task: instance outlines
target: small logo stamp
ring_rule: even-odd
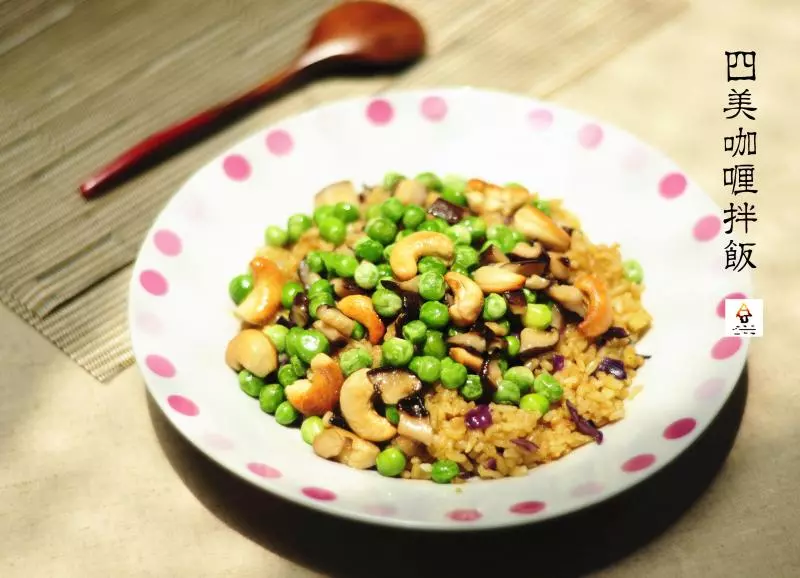
[[[759,299],[725,299],[725,322],[726,336],[744,336],[761,337],[763,334],[763,300]]]

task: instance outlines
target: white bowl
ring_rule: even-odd
[[[137,260],[130,289],[130,321],[134,350],[151,394],[175,427],[205,454],[230,471],[265,490],[320,511],[372,523],[409,528],[448,530],[498,527],[535,522],[584,508],[618,493],[653,474],[687,448],[716,415],[731,392],[745,362],[748,340],[725,336],[719,304],[730,293],[752,294],[750,274],[724,271],[724,247],[730,239],[721,231],[718,207],[666,157],[621,130],[554,105],[519,96],[464,88],[391,93],[329,104],[284,121],[246,139],[198,171],[169,202],[149,232]],[[425,171],[460,174],[498,182],[519,181],[547,198],[563,198],[594,242],[620,243],[624,258],[636,258],[645,270],[644,304],[654,317],[654,326],[637,349],[652,356],[636,378],[644,390],[627,404],[627,418],[606,428],[603,445],[590,444],[523,477],[491,481],[473,480],[457,486],[387,478],[318,458],[295,430],[280,426],[239,389],[235,374],[224,364],[224,349],[238,327],[227,292],[228,280],[245,270],[270,223],[283,225],[290,214],[311,211],[313,194],[325,185],[343,179],[376,184],[389,169],[410,175]]]

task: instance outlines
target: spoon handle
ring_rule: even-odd
[[[145,168],[151,166],[188,146],[207,131],[217,127],[220,122],[242,112],[266,97],[287,88],[297,75],[298,67],[291,66],[271,78],[257,87],[238,97],[227,102],[219,104],[192,117],[169,127],[148,137],[123,153],[82,183],[79,188],[83,197],[87,199],[93,198],[103,191],[130,178]]]

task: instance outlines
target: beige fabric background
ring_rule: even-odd
[[[758,221],[751,236],[757,243],[757,295],[766,301],[765,338],[754,340],[749,363],[749,401],[735,447],[713,485],[671,528],[650,544],[594,575],[604,578],[742,577],[789,578],[800,574],[800,498],[797,491],[800,472],[798,367],[800,258],[795,234],[797,186],[800,181],[797,104],[800,100],[800,80],[794,60],[800,52],[800,5],[794,0],[692,0],[689,9],[577,81],[554,90],[549,97],[622,126],[666,151],[720,203],[728,200],[720,182],[725,161],[721,138],[731,129],[720,113],[725,103],[724,50],[757,50],[759,78],[753,87],[758,112]],[[197,498],[197,483],[184,483],[194,475],[207,476],[208,467],[187,457],[174,469],[177,440],[153,425],[139,372],[133,367],[103,387],[8,310],[0,308],[0,563],[0,577],[208,576],[309,578],[317,575],[281,558],[226,524],[219,504]],[[320,99],[333,82],[307,91],[308,104]],[[281,112],[281,104],[255,117],[253,123]],[[273,527],[284,522],[266,516],[258,523]],[[492,85],[491,76],[473,84]]]

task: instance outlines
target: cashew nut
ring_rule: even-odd
[[[565,281],[569,278],[570,273],[570,269],[567,263],[563,261],[567,259],[561,254],[553,252],[549,252],[548,254],[550,258],[550,271],[553,277],[560,280]]]
[[[521,289],[525,285],[526,277],[502,267],[489,265],[478,268],[473,274],[473,280],[484,293],[499,293]]]
[[[563,305],[567,309],[577,314],[582,317],[586,317],[586,308],[584,304],[583,293],[575,287],[567,285],[554,285],[549,288],[547,292],[549,296]]]
[[[551,283],[549,279],[536,275],[532,275],[527,279],[525,283],[525,287],[530,290],[539,290],[547,288]]]
[[[358,194],[355,189],[354,185],[349,181],[342,181],[332,184],[324,188],[315,195],[314,203],[316,208],[325,205],[332,205],[341,202],[357,205],[359,204]]]
[[[479,285],[467,276],[456,272],[450,271],[443,278],[454,295],[454,302],[449,308],[450,317],[455,325],[463,327],[469,326],[473,324],[480,314],[483,306],[483,293]]]
[[[314,439],[312,446],[315,453],[321,457],[334,460],[345,465],[358,469],[368,469],[374,466],[380,450],[378,446],[363,439],[346,430],[336,427],[330,427],[319,433]]]
[[[264,325],[274,316],[281,306],[281,293],[284,281],[284,277],[277,265],[271,260],[265,257],[256,257],[249,263],[253,278],[253,288],[249,294],[239,305],[235,311],[235,315],[244,321],[253,325]]]
[[[414,204],[422,206],[425,202],[427,197],[427,191],[425,185],[418,181],[411,179],[405,179],[399,182],[394,192],[394,196],[404,204]]]
[[[325,305],[320,305],[317,309],[317,318],[322,321],[342,334],[344,337],[349,338],[352,334],[355,327],[355,321],[347,316],[337,309],[333,307]]]
[[[226,364],[235,371],[239,371],[244,368],[254,375],[262,378],[273,372],[277,367],[277,352],[271,341],[263,332],[256,329],[245,329],[232,339],[227,346],[225,358]]]
[[[540,241],[546,248],[558,251],[564,251],[569,248],[571,241],[570,236],[543,212],[531,205],[524,205],[514,214],[513,223],[515,227],[529,238]]]
[[[460,347],[454,347],[449,349],[449,357],[456,362],[465,366],[469,369],[476,372],[480,371],[484,361],[482,358],[475,354]]]
[[[285,387],[284,391],[288,402],[305,416],[314,415],[320,416],[333,409],[339,399],[340,392],[343,386],[344,378],[338,363],[324,353],[319,353],[310,361],[310,375],[308,379],[299,380]]]
[[[377,413],[372,404],[372,399],[375,394],[375,389],[368,377],[366,368],[362,368],[349,376],[343,384],[339,398],[339,402],[342,414],[350,427],[358,436],[370,441],[385,441],[391,439],[397,433],[395,427],[386,419]]]
[[[337,307],[344,315],[362,324],[367,330],[370,342],[374,345],[380,344],[385,332],[385,327],[382,320],[375,311],[371,298],[364,295],[349,295],[338,302]]]
[[[402,239],[395,244],[390,256],[390,265],[395,276],[401,281],[406,281],[414,277],[417,273],[417,260],[422,257],[431,255],[439,257],[449,261],[453,255],[454,247],[453,241],[444,234],[430,231],[418,231]]]
[[[578,277],[574,282],[575,287],[585,294],[587,301],[587,310],[583,322],[578,325],[578,330],[587,337],[596,337],[606,332],[613,322],[613,312],[611,303],[605,283],[595,275],[585,274]]]

